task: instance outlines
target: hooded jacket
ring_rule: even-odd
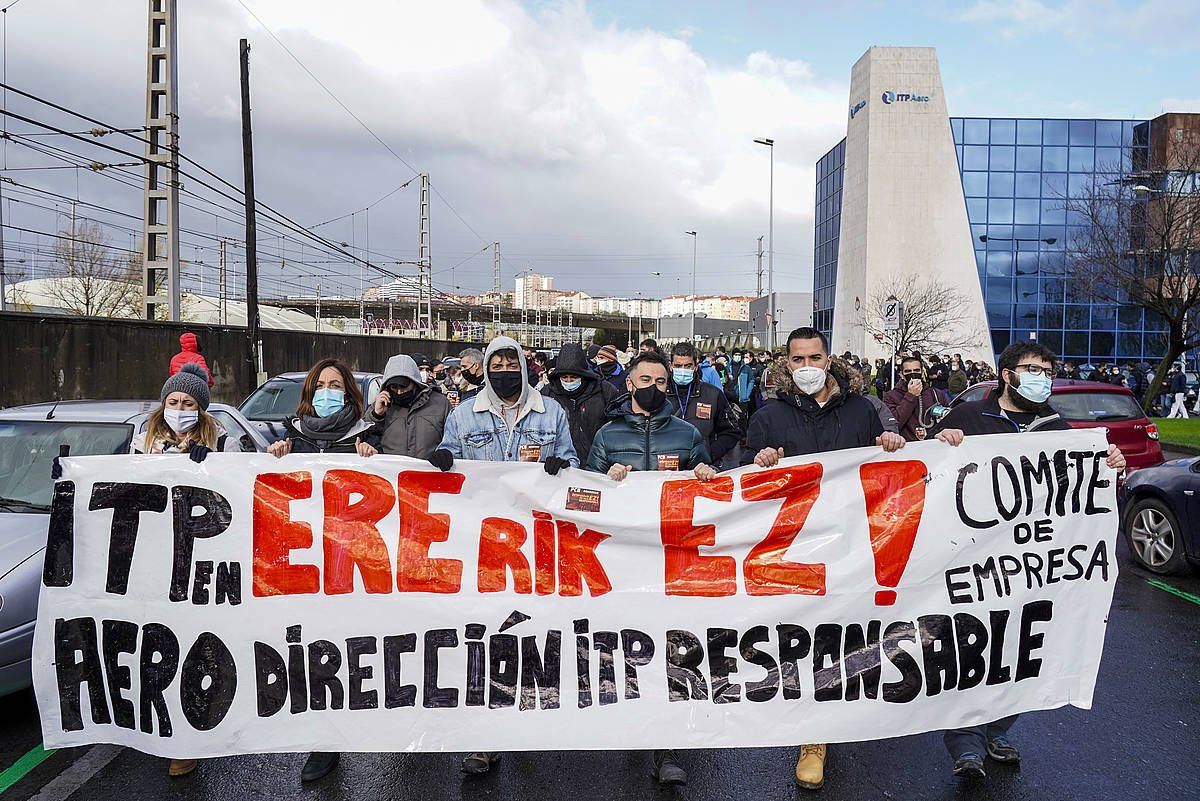
[[[628,464],[636,471],[663,470],[691,470],[698,466],[709,462],[709,454],[701,434],[695,427],[673,415],[667,402],[649,417],[633,411],[631,396],[626,395],[616,399],[609,409],[610,421],[597,433],[587,460],[587,470],[605,474],[613,464]]]
[[[438,447],[450,451],[455,458],[489,461],[543,461],[552,456],[564,459],[574,466],[580,465],[573,445],[567,413],[555,400],[541,395],[529,385],[526,365],[521,345],[509,337],[499,336],[490,342],[484,354],[485,377],[482,389],[471,400],[463,400],[447,419],[442,440]],[[514,427],[510,433],[501,413],[502,402],[491,386],[486,367],[495,352],[504,349],[516,350],[523,384],[517,403],[519,409]]]
[[[558,402],[568,416],[573,447],[581,459],[588,454],[597,431],[607,422],[607,409],[620,394],[613,386],[590,369],[581,346],[575,343],[566,343],[559,351],[554,369],[550,371],[549,381],[541,390],[541,394]],[[573,376],[581,379],[582,383],[578,390],[569,392],[562,388],[560,379],[564,376]]]
[[[414,385],[412,400],[406,405],[397,402],[394,396],[382,416],[377,415],[373,405],[368,407],[363,419],[380,425],[380,453],[426,459],[437,449],[444,433],[445,421],[451,405],[445,395],[422,383],[419,368],[410,356],[401,354],[389,358],[384,370],[382,387],[386,388],[400,378],[408,378]]]
[[[747,443],[742,459],[743,465],[752,463],[758,452],[765,448],[783,448],[786,457],[874,445],[885,429],[876,410],[864,396],[850,392],[846,377],[837,375],[832,368],[826,379],[831,394],[823,407],[810,396],[800,392],[793,386],[779,389],[775,398],[770,399],[752,416],[747,433]]]
[[[180,371],[184,364],[195,363],[203,367],[208,375],[208,384],[211,388],[214,383],[212,374],[203,355],[199,354],[197,339],[195,334],[188,332],[179,337],[181,351],[171,358],[169,365],[169,376],[173,376]]]
[[[671,406],[673,414],[689,423],[700,431],[713,462],[719,464],[728,452],[737,445],[743,434],[742,426],[732,412],[728,399],[722,389],[702,380],[698,374],[689,385],[680,386],[671,380],[667,391],[667,403]]]

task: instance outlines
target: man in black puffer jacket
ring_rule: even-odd
[[[747,432],[747,444],[742,461],[766,468],[775,466],[781,458],[843,449],[876,445],[889,452],[902,448],[906,440],[898,434],[885,430],[875,407],[862,396],[849,391],[849,383],[843,362],[836,363],[840,377],[829,368],[835,364],[830,357],[828,341],[823,334],[812,328],[799,328],[789,333],[787,363],[792,375],[791,386],[776,386],[776,397],[768,400],[752,417]],[[803,744],[795,773],[796,784],[806,789],[820,789],[824,783],[825,744]]]
[[[555,367],[550,371],[549,381],[541,391],[541,395],[555,399],[568,415],[571,435],[576,454],[582,459],[586,459],[597,431],[608,421],[607,411],[611,404],[620,394],[612,385],[590,369],[582,348],[578,343],[568,343],[562,346],[558,354]]]
[[[667,400],[668,370],[666,361],[655,352],[639,354],[631,363],[627,371],[627,384],[630,394],[617,398],[609,409],[609,422],[597,433],[587,460],[587,469],[607,474],[615,480],[623,480],[631,470],[695,470],[698,478],[706,480],[716,473],[708,466],[709,456],[703,437],[695,426],[673,415]]]

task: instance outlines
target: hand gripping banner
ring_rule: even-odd
[[[537,464],[461,462],[444,474],[417,460],[393,457],[212,454],[201,466],[174,455],[68,458],[55,489],[34,649],[35,685],[47,748],[107,741],[174,758],[275,751],[440,751],[748,747],[875,739],[985,722],[1018,712],[1091,703],[1115,578],[1116,474],[1106,466],[1102,430],[971,437],[960,448],[924,441],[891,455],[867,448],[785,460],[773,469],[738,469],[705,483],[679,472],[635,473],[621,483],[573,468],[551,478]]]

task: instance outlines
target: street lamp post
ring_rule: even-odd
[[[763,137],[753,141],[768,147],[770,152],[769,203],[768,257],[768,278],[769,312],[771,320],[771,326],[769,336],[769,347],[773,350],[776,342],[775,331],[775,320],[776,314],[773,284],[773,147],[774,143],[773,139]]]
[[[698,237],[697,230],[689,230],[684,233],[693,237],[693,269],[692,274],[690,338],[694,343],[696,334],[696,312],[695,308],[696,294],[696,272]]]

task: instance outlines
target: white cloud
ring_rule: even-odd
[[[776,284],[785,289],[801,289],[811,281],[813,162],[845,134],[847,86],[820,82],[803,60],[755,51],[734,67],[709,63],[690,45],[690,30],[674,33],[596,25],[581,2],[568,2],[532,13],[512,2],[424,3],[359,0],[350,14],[319,0],[248,0],[251,7],[330,89],[412,164],[430,172],[435,186],[486,239],[500,239],[510,268],[532,264],[567,285],[598,293],[673,291],[667,279],[647,279],[648,272],[691,273],[689,227],[701,231],[700,289],[741,292],[753,287],[754,241],[767,227],[767,152],[752,140],[765,135],[775,139]],[[359,207],[392,189],[410,174],[314,84],[232,0],[195,0],[181,6],[181,124],[183,148],[229,177],[240,176],[236,55],[237,36],[250,37],[258,176],[262,198],[302,221],[322,220]],[[117,16],[90,3],[48,0],[10,13],[9,42],[24,41],[9,57],[10,76],[122,121],[141,119],[145,25],[140,5]],[[371,213],[371,248],[408,254],[416,248],[415,193],[407,190]],[[435,200],[433,223],[435,269],[480,248],[478,240]],[[49,33],[79,46],[70,60],[40,54],[36,41]],[[490,284],[490,259],[465,264],[456,277],[476,289]],[[586,259],[586,254],[627,255],[637,259]]]

